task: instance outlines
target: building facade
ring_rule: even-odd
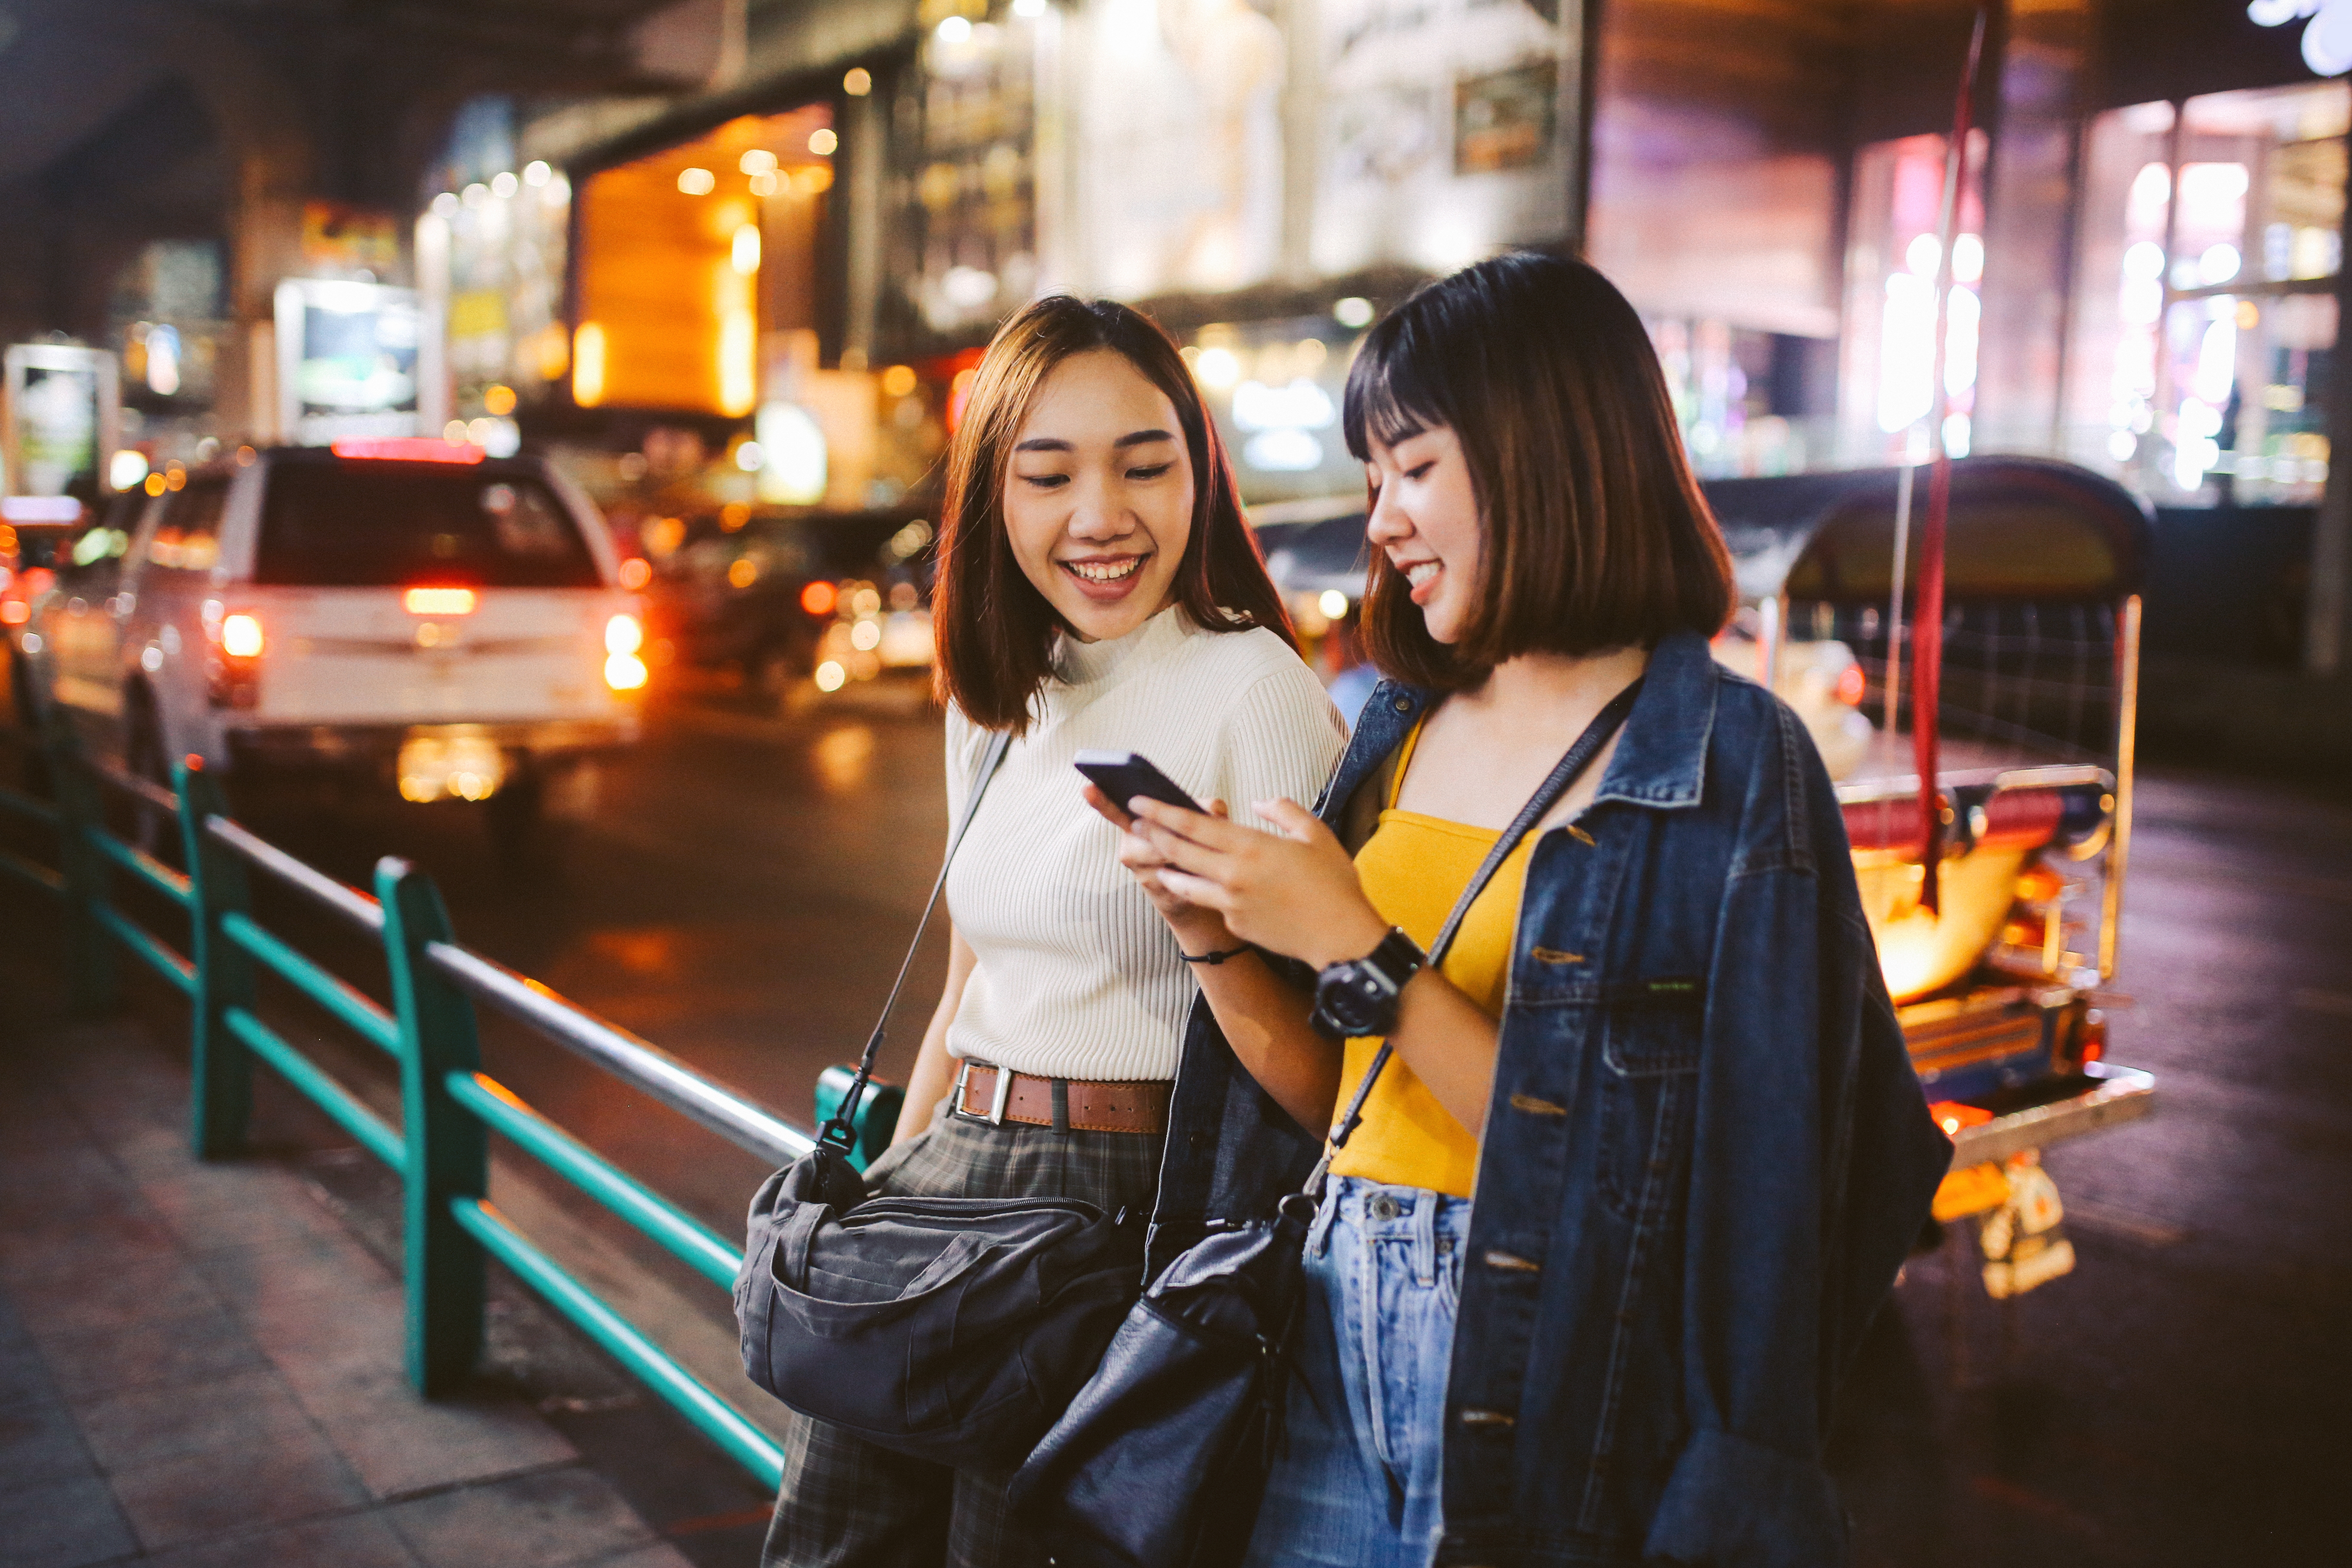
[[[697,94],[513,104],[503,165],[424,195],[418,279],[446,315],[450,419],[509,418],[621,463],[669,461],[684,431],[727,497],[851,510],[895,503],[931,473],[978,346],[1022,300],[1055,289],[1133,300],[1177,333],[1219,416],[1262,517],[1307,516],[1360,498],[1336,426],[1344,368],[1364,325],[1421,281],[1514,245],[1583,252],[1618,280],[1653,327],[1694,460],[1704,474],[1755,474],[1917,460],[1938,434],[1953,450],[2049,454],[2118,476],[2164,509],[2309,509],[2307,657],[2333,668],[2345,504],[2330,458],[2347,409],[2336,352],[2352,88],[2305,62],[2298,17],[2147,0],[2013,0],[1987,8],[1973,133],[1955,200],[1949,298],[1937,306],[1948,136],[1978,7],[1941,0],[837,0],[750,9],[740,70]]]

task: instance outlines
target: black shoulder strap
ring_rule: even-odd
[[[1590,765],[1629,714],[1643,683],[1639,677],[1601,709],[1504,831],[1465,885],[1428,952],[1428,966],[1434,969],[1441,963],[1467,912],[1496,869]],[[1330,1134],[1329,1147],[1310,1178],[1307,1192],[1318,1193],[1333,1153],[1343,1147],[1360,1120],[1362,1110],[1377,1079],[1391,1057],[1393,1047],[1385,1039]]]
[[[974,818],[987,787],[1004,758],[1013,737],[1009,730],[994,731],[982,757],[966,804],[951,835],[941,867],[877,1021],[863,1051],[853,1083],[844,1096],[835,1114],[819,1132],[819,1143],[831,1142],[845,1151],[856,1142],[852,1121],[868,1082],[893,1010],[938,901],[958,848]]]

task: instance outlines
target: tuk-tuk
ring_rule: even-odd
[[[1777,690],[1806,721],[1838,786],[1867,915],[1916,1068],[1937,1121],[1955,1142],[1955,1163],[1935,1206],[1940,1221],[1986,1215],[1987,1288],[2006,1297],[2072,1268],[2039,1150],[2145,1114],[2153,1108],[2154,1078],[2108,1061],[2105,988],[2113,974],[2130,832],[2142,568],[2150,528],[2145,505],[2116,484],[2070,464],[1988,456],[1954,464],[1948,510],[1941,689],[1939,909],[1922,906],[1924,827],[1903,674],[1888,703],[1889,629],[1903,474],[1893,469],[1709,481],[1705,487],[1735,559],[1743,607],[1716,647],[1718,659]],[[1309,631],[1344,637],[1362,588],[1361,504],[1260,523],[1270,566]],[[1919,552],[1914,526],[1906,584],[1916,588]],[[1896,658],[1909,658],[1907,595]]]

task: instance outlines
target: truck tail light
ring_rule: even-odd
[[[2100,1061],[2105,1058],[2109,1023],[2104,1010],[2094,1008],[2086,1011],[2079,1037],[2080,1044],[2078,1062],[2084,1064]]]
[[[639,655],[644,642],[643,625],[635,615],[621,613],[611,616],[604,625],[604,640],[607,654],[603,671],[606,685],[614,691],[631,691],[644,689],[648,679],[647,668]]]
[[[835,612],[838,599],[838,593],[835,584],[818,578],[810,582],[803,588],[800,596],[801,607],[810,616],[820,618],[831,616]]]
[[[246,612],[227,615],[221,622],[220,639],[223,652],[231,658],[248,659],[257,658],[264,650],[266,641],[261,621],[255,616]]]
[[[449,616],[468,615],[478,607],[478,596],[473,589],[462,587],[415,587],[405,591],[403,603],[407,612],[415,615]]]

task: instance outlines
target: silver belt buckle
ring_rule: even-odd
[[[1008,1068],[990,1064],[978,1064],[966,1058],[960,1068],[955,1085],[954,1110],[968,1119],[982,1121],[993,1127],[1002,1127],[1009,1100],[1013,1074]],[[995,1075],[990,1110],[983,1116],[977,1116],[966,1109],[968,1081],[971,1071],[975,1065],[990,1067]]]

